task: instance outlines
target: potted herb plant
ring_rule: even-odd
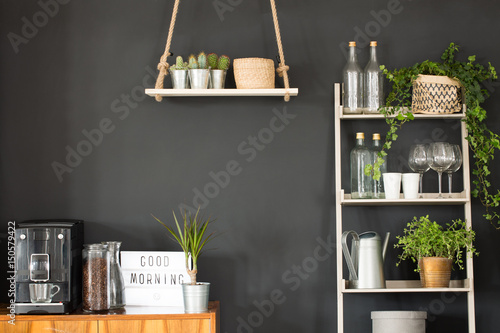
[[[206,282],[197,282],[198,265],[198,259],[207,243],[214,237],[215,232],[208,234],[207,229],[208,225],[214,221],[209,218],[205,219],[199,215],[199,208],[194,216],[186,212],[182,213],[182,220],[180,224],[174,212],[173,213],[176,229],[171,228],[153,215],[154,219],[162,224],[168,231],[173,238],[181,247],[185,255],[186,268],[190,277],[191,282],[182,284],[184,301],[184,308],[186,313],[199,313],[208,311],[208,304],[210,283]]]
[[[408,223],[403,236],[397,236],[398,242],[395,246],[397,248],[402,248],[403,252],[398,256],[399,260],[398,265],[404,260],[409,259],[418,264],[416,271],[420,272],[422,287],[448,287],[449,285],[452,263],[454,262],[460,269],[464,269],[463,262],[464,255],[469,255],[478,254],[473,244],[475,237],[475,232],[460,219],[447,223],[445,228],[436,222],[431,222],[428,216],[414,217],[412,221]]]
[[[400,68],[390,71],[382,65],[381,68],[384,74],[393,85],[386,101],[386,106],[380,109],[390,127],[384,144],[374,164],[366,166],[365,173],[372,174],[374,179],[380,179],[380,168],[392,144],[398,137],[397,131],[407,122],[413,120],[412,105],[413,84],[420,75],[430,75],[445,76],[460,83],[463,93],[463,101],[466,106],[465,119],[468,134],[466,138],[473,153],[474,163],[473,173],[475,177],[473,181],[474,187],[472,194],[474,198],[479,198],[485,209],[484,217],[500,230],[500,215],[492,209],[500,207],[500,190],[496,189],[492,191],[489,179],[490,172],[489,165],[496,151],[500,149],[500,136],[488,129],[486,122],[487,118],[487,112],[481,105],[490,95],[489,91],[482,85],[485,81],[497,79],[496,69],[489,63],[486,67],[476,62],[476,56],[469,56],[466,61],[458,61],[455,56],[459,49],[458,45],[451,43],[441,56],[441,62],[427,60],[409,67]]]

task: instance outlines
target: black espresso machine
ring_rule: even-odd
[[[16,251],[15,255],[16,273],[15,312],[19,314],[56,314],[69,313],[77,308],[82,300],[81,290],[82,274],[83,220],[52,219],[50,220],[32,220],[19,223],[16,227]]]

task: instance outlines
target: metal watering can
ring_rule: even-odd
[[[373,231],[369,231],[358,235],[355,231],[347,231],[342,234],[342,246],[345,259],[350,273],[349,280],[349,288],[353,289],[370,288],[385,288],[385,280],[383,270],[383,264],[388,244],[390,233],[387,233],[382,246],[380,235]],[[351,252],[349,252],[347,245],[347,237],[352,234]]]

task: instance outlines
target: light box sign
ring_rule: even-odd
[[[191,281],[185,266],[185,257],[183,252],[165,252],[121,251],[121,264],[125,287],[126,305],[153,306],[183,306],[182,284]]]

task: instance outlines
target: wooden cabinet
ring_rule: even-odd
[[[61,333],[103,333],[126,332],[185,333],[219,333],[219,319],[220,313],[218,300],[209,303],[209,309],[208,313],[192,314],[185,314],[181,308],[156,307],[127,307],[123,310],[101,314],[88,313],[78,310],[68,315],[16,315],[14,325],[9,323],[10,318],[5,305],[0,308],[0,332],[11,333],[35,333],[49,331]]]
[[[0,331],[7,333],[28,333],[51,332],[75,332],[98,333],[98,325],[97,321],[83,321],[85,320],[77,321],[51,320],[44,320],[42,316],[38,316],[42,320],[23,321],[25,320],[15,320],[15,325],[10,324],[6,321],[0,321]]]

